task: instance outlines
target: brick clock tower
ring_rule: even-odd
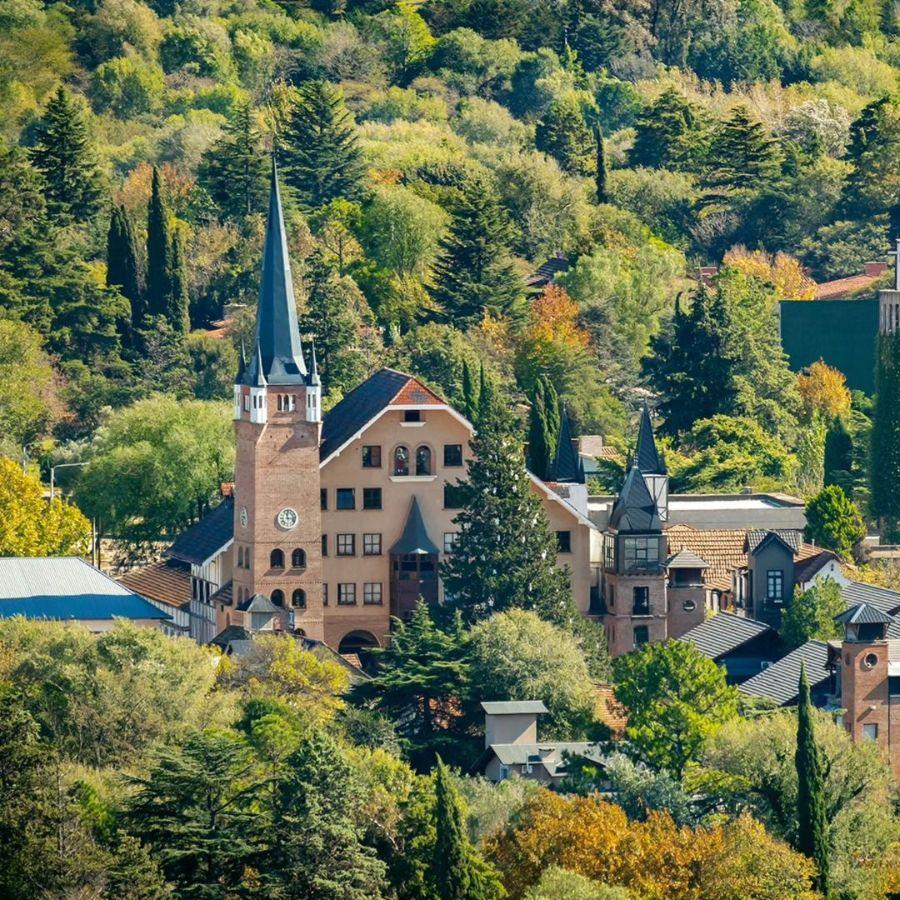
[[[236,462],[234,491],[233,604],[246,629],[254,631],[271,626],[298,629],[310,637],[323,639],[323,605],[319,457],[321,430],[321,393],[314,348],[307,368],[299,334],[290,265],[276,169],[273,161],[270,201],[257,315],[255,347],[248,365],[243,362],[234,389],[234,416],[236,436]]]

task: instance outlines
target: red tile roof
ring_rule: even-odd
[[[191,596],[191,576],[189,567],[174,560],[167,559],[127,572],[116,579],[123,586],[146,598],[175,607],[181,607],[190,602]]]
[[[816,300],[830,300],[845,299],[871,289],[880,276],[860,274],[822,283],[817,285]]]

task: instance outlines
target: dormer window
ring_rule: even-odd
[[[404,421],[407,422],[417,423],[422,421],[421,410],[406,410],[404,413]]]

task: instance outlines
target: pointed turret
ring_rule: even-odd
[[[655,440],[649,409],[645,401],[642,410],[634,461],[643,474],[666,474],[665,465],[658,451]]]
[[[629,471],[611,514],[609,524],[620,533],[661,533],[661,523],[656,503],[639,468],[635,464]]]
[[[390,549],[390,554],[401,555],[433,555],[439,553],[439,549],[429,537],[419,505],[417,498],[413,496],[406,523],[400,537]]]
[[[583,468],[580,462],[580,458],[574,447],[568,418],[564,406],[561,410],[560,425],[556,453],[552,468],[552,480],[558,483],[584,483]]]
[[[240,384],[245,374],[247,366],[247,361],[245,347],[245,342],[242,335],[240,342],[239,352],[238,369],[236,380],[236,383]]]
[[[264,380],[273,385],[304,384],[307,374],[299,335],[288,248],[277,176],[277,168],[273,155],[269,209],[257,313],[257,354],[261,360],[259,371]],[[257,368],[255,359],[250,368],[251,372]]]
[[[257,338],[256,347],[256,351],[252,360],[244,373],[243,383],[249,386],[257,388],[267,387],[268,382],[265,374],[264,361],[259,340]]]

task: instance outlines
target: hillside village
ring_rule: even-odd
[[[900,894],[900,111],[896,5],[873,0],[426,1],[136,0],[13,0],[0,6],[0,826],[0,898],[135,900],[260,897],[314,900],[744,900],[887,898]]]

